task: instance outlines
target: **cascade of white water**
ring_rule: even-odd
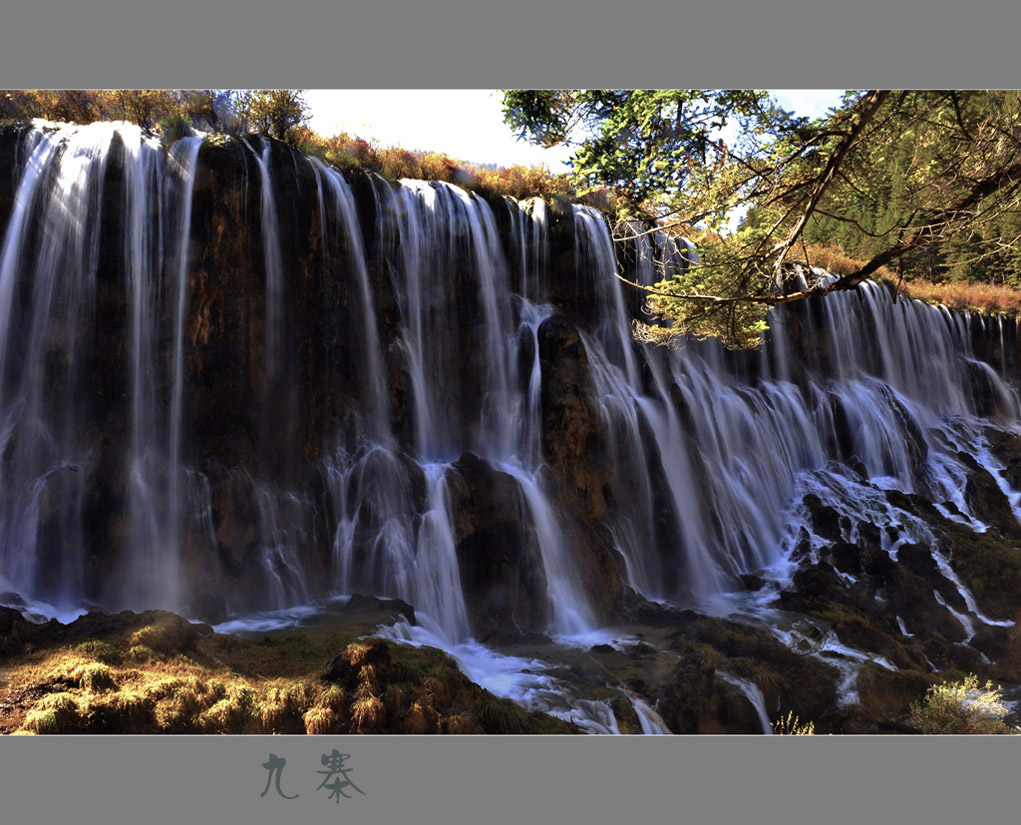
[[[86,126],[37,127],[26,140],[27,156],[4,241],[0,278],[0,314],[4,321],[0,342],[0,438],[15,445],[0,468],[4,496],[0,508],[0,539],[6,575],[26,592],[48,592],[61,603],[73,603],[83,593],[85,496],[97,473],[124,473],[125,530],[118,540],[126,561],[109,579],[119,578],[131,596],[114,600],[148,606],[177,607],[178,491],[174,411],[168,452],[167,422],[157,398],[163,373],[158,363],[164,261],[185,261],[173,244],[188,237],[187,229],[174,231],[190,208],[190,188],[200,139],[181,140],[167,165],[162,148],[136,126],[119,122]],[[97,451],[82,428],[93,404],[88,395],[105,360],[118,355],[93,350],[97,338],[124,326],[124,395],[130,408],[122,412],[127,446],[122,470],[116,470],[112,455]],[[109,314],[97,319],[100,276],[106,290],[125,295],[124,318]],[[105,243],[104,272],[98,273],[101,238],[119,223],[101,207],[108,201],[122,204],[119,239],[111,235]],[[119,188],[107,182],[107,169],[116,146]],[[25,303],[15,308],[16,295]]]
[[[362,343],[365,360],[365,400],[364,427],[366,436],[377,441],[385,441],[389,434],[389,420],[387,414],[387,385],[380,346],[361,230],[354,197],[349,186],[340,174],[317,159],[312,159],[311,163],[316,177],[320,211],[320,220],[324,233],[323,253],[325,258],[330,242],[337,243],[342,235],[347,242],[347,256],[348,270],[355,279],[363,322]],[[331,197],[328,201],[324,196],[324,182]],[[332,214],[326,210],[332,204]],[[326,227],[334,228],[331,233]]]
[[[171,259],[176,262],[172,287],[175,298],[173,316],[174,354],[172,370],[172,392],[170,416],[169,453],[169,534],[171,538],[171,553],[180,553],[182,486],[181,452],[183,436],[184,330],[186,321],[192,208],[194,185],[202,138],[190,137],[177,141],[170,155],[176,164],[183,192],[177,214],[175,254]]]
[[[141,130],[124,128],[119,131],[124,145],[127,224],[124,255],[130,310],[130,336],[132,412],[131,416],[132,444],[129,456],[128,483],[129,545],[135,549],[129,557],[132,570],[128,578],[141,584],[136,592],[140,603],[157,603],[176,606],[178,577],[175,563],[178,555],[172,526],[167,523],[168,510],[163,495],[163,480],[166,464],[160,417],[158,413],[158,382],[156,348],[158,344],[157,310],[160,268],[164,258],[164,222],[153,225],[149,214],[154,205],[163,203],[164,158],[157,146],[143,139]]]
[[[401,345],[406,356],[415,414],[415,444],[426,479],[428,505],[411,554],[418,577],[396,590],[397,594],[418,599],[417,606],[432,605],[433,621],[445,616],[446,630],[456,641],[467,629],[459,578],[443,476],[457,452],[468,449],[517,481],[539,548],[549,588],[553,629],[559,633],[579,633],[593,625],[591,612],[574,579],[562,527],[538,476],[541,447],[541,383],[537,331],[551,310],[522,299],[513,303],[508,271],[492,211],[487,204],[450,185],[405,180],[398,188],[374,181],[379,233],[385,249],[394,249],[395,284],[401,313]],[[453,368],[459,360],[455,335],[459,310],[450,272],[466,264],[472,280],[470,300],[477,304],[478,317],[468,319],[472,343],[483,355],[468,386]],[[355,518],[345,505],[338,535],[342,546],[354,547]],[[530,236],[533,243],[546,237],[544,227],[526,231],[525,220],[532,220],[523,209],[515,218],[521,222],[517,237]],[[519,262],[537,268],[545,255],[526,251]],[[462,402],[475,407],[472,420],[464,427]],[[522,376],[520,347],[532,353]],[[360,502],[362,493],[348,490],[346,500]],[[528,269],[529,280],[538,285],[543,276]],[[408,549],[402,541],[390,541],[387,547]],[[545,212],[532,206],[544,222]]]
[[[715,593],[737,588],[736,575],[778,565],[787,553],[786,524],[799,479],[835,460],[857,460],[869,476],[908,492],[923,491],[968,513],[960,488],[968,473],[956,455],[958,449],[983,457],[979,436],[950,430],[952,422],[976,415],[972,376],[981,373],[1004,420],[1018,419],[1017,395],[993,370],[972,356],[967,317],[917,302],[895,300],[886,289],[869,281],[853,292],[832,294],[818,312],[799,315],[806,339],[819,342],[818,356],[795,356],[784,327],[795,324],[790,310],[771,311],[771,330],[763,347],[761,380],[747,380],[716,343],[689,341],[679,350],[633,349],[627,334],[622,281],[612,276],[616,266],[608,225],[589,209],[574,208],[579,261],[597,271],[601,322],[594,333],[583,333],[593,378],[592,398],[610,433],[619,501],[611,528],[627,563],[628,583],[655,598],[712,601]],[[642,284],[688,265],[688,258],[640,236],[633,238],[635,277]],[[809,371],[797,384],[791,366],[800,361]],[[670,519],[654,517],[666,497]],[[671,581],[671,571],[683,570],[681,581]],[[813,279],[831,277],[813,270]]]
[[[715,674],[728,683],[738,688],[745,696],[755,709],[763,734],[770,735],[774,734],[765,705],[764,697],[760,688],[754,682],[717,670]]]
[[[274,390],[282,368],[280,361],[281,347],[284,333],[283,326],[283,263],[281,249],[278,212],[274,193],[271,166],[271,145],[267,140],[261,153],[257,153],[246,139],[242,141],[255,158],[259,170],[261,199],[260,206],[266,285],[265,302],[265,337],[266,379],[265,392],[267,399]]]
[[[58,132],[41,133],[28,159],[16,193],[12,214],[5,233],[0,261],[0,453],[7,455],[13,443],[16,454],[0,464],[0,487],[5,492],[0,507],[0,555],[4,576],[12,585],[30,592],[35,590],[36,574],[40,560],[37,546],[42,499],[49,496],[50,479],[66,478],[72,481],[72,488],[66,491],[72,501],[80,501],[80,486],[73,483],[79,476],[77,465],[71,465],[67,458],[40,460],[32,454],[37,450],[35,442],[25,446],[23,435],[15,439],[15,433],[23,428],[35,428],[41,438],[52,441],[39,422],[26,419],[27,395],[31,391],[30,380],[19,368],[24,356],[13,351],[21,342],[21,336],[15,337],[13,322],[21,312],[15,308],[15,290],[30,268],[39,273],[39,267],[26,247],[30,232],[39,221],[39,212],[46,208],[50,182],[56,174],[53,167],[68,149],[68,143],[77,131],[72,127],[66,127]],[[81,573],[73,557],[77,548],[76,536],[65,530],[62,539],[66,542],[63,555],[72,557],[65,567],[64,578],[74,579]],[[61,459],[76,475],[61,471]],[[52,273],[42,272],[41,279],[52,280]],[[51,237],[58,231],[56,227],[48,231]]]

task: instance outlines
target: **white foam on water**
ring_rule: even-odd
[[[764,734],[769,735],[774,734],[765,706],[764,696],[758,685],[751,681],[716,669],[715,674],[724,681],[738,688],[754,707]]]
[[[539,710],[577,725],[587,733],[602,734],[620,734],[619,728],[608,702],[573,698],[566,692],[563,685],[546,672],[552,666],[537,659],[529,659],[498,653],[473,640],[453,645],[421,626],[412,626],[403,620],[392,625],[379,628],[376,635],[410,645],[435,647],[443,650],[455,659],[463,673],[474,682],[499,697],[513,700],[529,710]]]
[[[263,633],[301,627],[323,612],[320,604],[303,604],[275,610],[255,612],[233,618],[212,627],[218,633]]]
[[[641,699],[633,696],[631,700],[634,709],[639,719],[642,733],[646,735],[673,735],[663,720],[648,704]]]

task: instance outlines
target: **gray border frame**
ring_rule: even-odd
[[[963,821],[998,812],[1012,800],[1015,740],[845,737],[507,738],[305,737],[9,737],[0,742],[0,807],[4,820],[18,823],[84,821],[163,823],[220,820],[277,823],[297,815],[308,822],[507,822],[537,821],[826,822],[909,819]],[[465,0],[420,3],[384,1],[352,7],[301,2],[270,6],[188,0],[142,10],[130,0],[68,5],[42,0],[3,11],[0,60],[6,87],[191,87],[420,88],[585,86],[848,87],[1005,87],[1018,85],[1015,39],[1020,12],[980,2],[937,11],[920,3],[855,2],[834,8],[797,0],[750,7],[728,0],[691,7],[643,2],[609,6],[529,0],[485,9]],[[349,767],[366,796],[334,803],[307,784],[321,754],[335,747],[351,755]],[[272,751],[287,758],[284,790],[301,794],[293,801],[258,796],[267,777],[261,765]]]

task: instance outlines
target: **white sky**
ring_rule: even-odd
[[[305,90],[305,98],[311,112],[310,126],[326,137],[342,131],[368,139],[373,138],[383,145],[400,145],[407,150],[431,150],[445,153],[453,158],[481,164],[511,165],[515,164],[544,165],[555,172],[563,171],[572,151],[567,146],[544,149],[517,139],[502,118],[502,93],[497,90]],[[776,90],[776,95],[784,107],[806,116],[820,116],[839,101],[842,90]]]

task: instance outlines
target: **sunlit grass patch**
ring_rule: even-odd
[[[64,692],[50,694],[44,697],[27,714],[23,727],[27,731],[44,734],[76,732],[81,726],[81,714],[77,699],[69,693]]]
[[[977,676],[972,674],[959,681],[931,686],[923,699],[911,704],[910,723],[924,733],[931,734],[1015,734],[1019,731],[1005,722],[1004,718],[1010,710],[1004,705],[1001,690],[988,681],[980,688]]]
[[[141,621],[133,614],[95,619],[103,638],[83,641],[62,629],[56,637],[33,637],[33,648],[22,645],[7,670],[7,689],[19,698],[22,716],[8,714],[21,733],[307,733],[568,732],[563,722],[529,713],[508,700],[498,699],[467,680],[450,657],[438,650],[397,645],[378,638],[355,639],[324,627],[258,640],[216,635],[199,635],[189,623],[171,614],[154,614]],[[87,622],[77,630],[88,633],[93,627]]]

